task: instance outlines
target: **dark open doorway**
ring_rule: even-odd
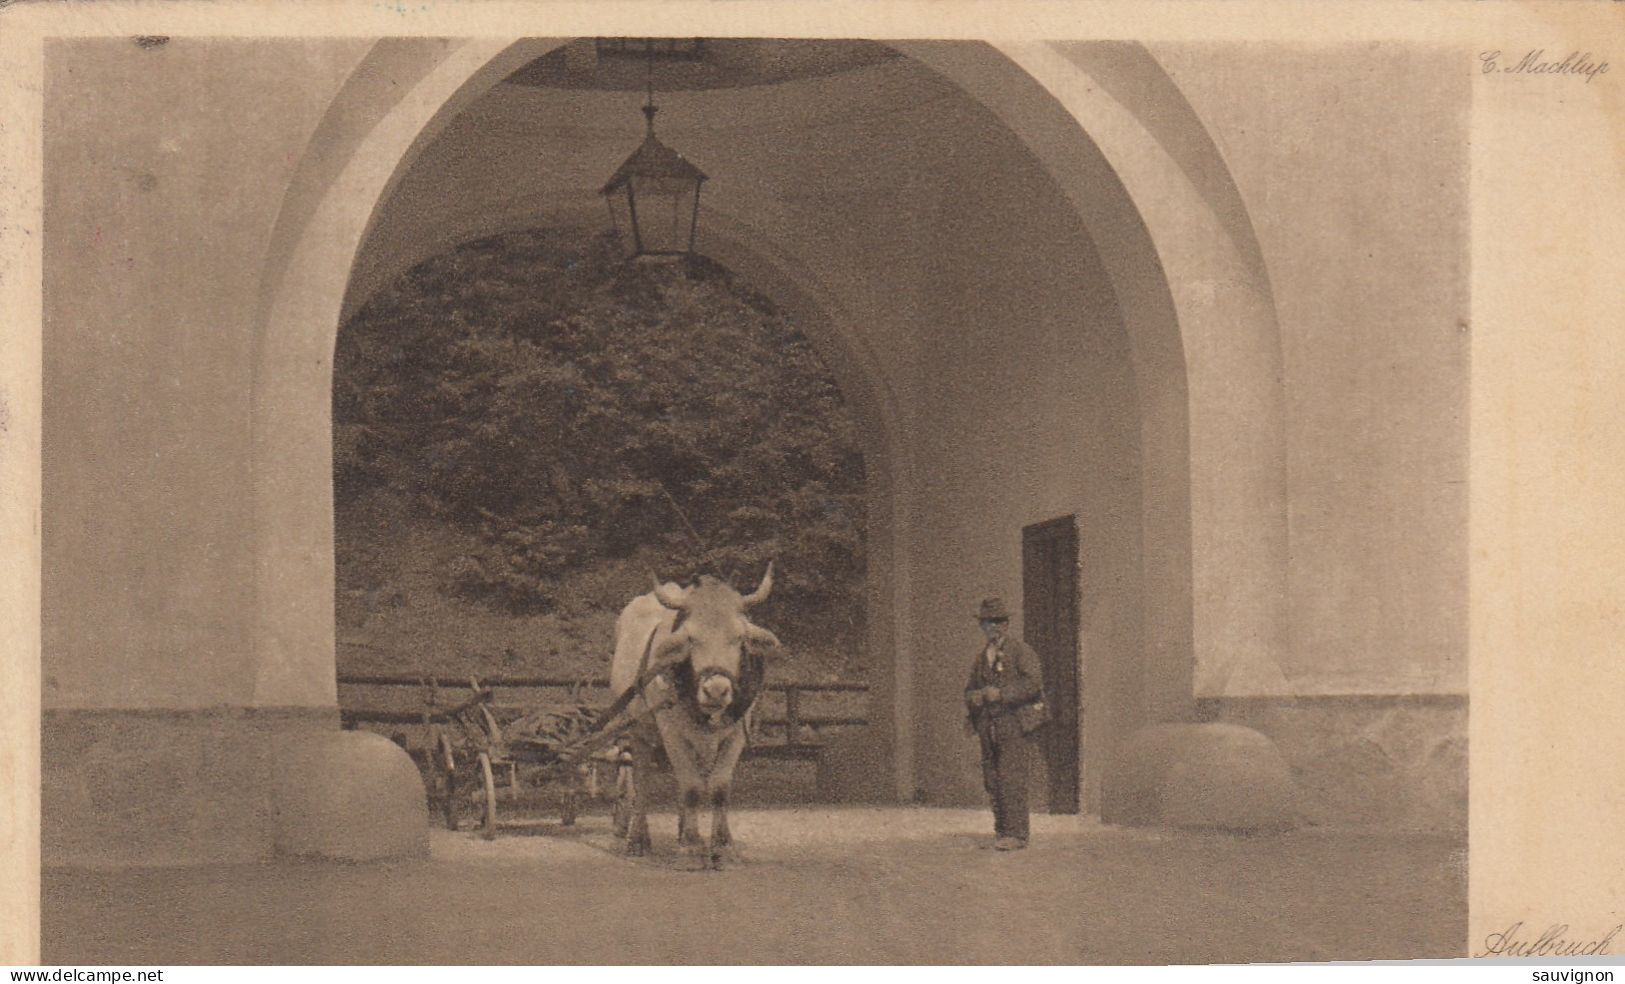
[[[1049,812],[1071,814],[1079,811],[1078,578],[1078,535],[1075,517],[1071,515],[1024,527],[1022,538],[1024,639],[1040,656],[1052,721],[1037,736],[1047,774],[1046,800]]]

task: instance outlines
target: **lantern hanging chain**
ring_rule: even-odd
[[[702,555],[706,553],[708,549],[705,543],[665,485],[659,479],[655,479],[655,483],[668,503],[695,543]]]
[[[646,117],[647,135],[653,136],[653,123],[657,108],[653,102],[653,87],[654,43],[653,39],[645,39],[647,78],[647,98],[644,113]]]

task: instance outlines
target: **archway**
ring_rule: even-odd
[[[1051,44],[1010,48],[932,43],[896,46],[979,101],[1016,136],[1063,190],[1094,240],[1128,334],[1138,436],[1135,542],[1124,558],[1133,604],[1122,611],[1102,611],[1085,631],[1083,648],[1126,650],[1106,689],[1118,705],[1110,729],[1180,714],[1207,677],[1221,683],[1234,663],[1273,665],[1284,643],[1280,605],[1285,574],[1284,461],[1280,447],[1279,360],[1266,280],[1214,206],[1188,181],[1178,159],[1133,111],[1088,82],[1113,66],[1084,68]],[[443,126],[508,73],[562,41],[383,42],[336,100],[292,186],[273,245],[255,367],[255,414],[258,703],[332,703],[331,520],[326,402],[331,347],[359,251],[396,185]],[[915,746],[943,738],[943,723],[922,723],[915,713],[942,696],[940,684],[916,679],[917,656],[943,611],[937,599],[916,591],[916,558],[893,542],[871,558],[894,617],[870,619],[888,634],[892,718],[884,736],[892,795],[911,795],[922,772]],[[850,380],[882,420],[908,418],[878,372],[866,371],[857,333],[835,324],[827,337]],[[918,463],[887,453],[884,503],[872,512],[896,531],[917,526]],[[729,266],[769,256],[780,280],[817,296],[817,276],[789,274],[800,262],[735,215],[738,249]],[[385,62],[421,80],[398,99],[377,78]],[[889,452],[912,439],[914,420],[880,428]],[[824,310],[842,309],[826,287]]]
[[[417,396],[395,399],[389,412],[372,411],[355,432],[394,433],[375,448],[389,448],[385,458],[398,462],[404,456],[416,461],[415,478],[392,465],[345,472],[342,461],[385,460],[371,455],[346,457],[335,450],[335,464],[354,480],[346,484],[335,477],[335,516],[339,583],[356,589],[340,592],[338,607],[344,629],[338,640],[341,697],[367,706],[377,694],[369,690],[345,690],[346,675],[407,674],[408,681],[433,672],[443,678],[466,679],[469,673],[553,677],[575,681],[605,677],[613,636],[608,624],[621,604],[647,585],[647,552],[667,553],[665,561],[650,562],[656,572],[678,575],[687,570],[693,551],[724,547],[722,554],[757,541],[749,523],[742,527],[744,540],[730,542],[722,531],[734,526],[702,495],[759,495],[787,510],[798,511],[790,494],[796,486],[761,478],[784,468],[810,468],[818,477],[816,487],[833,491],[838,498],[811,515],[798,512],[817,532],[808,533],[796,522],[772,523],[772,537],[780,544],[774,600],[757,619],[780,635],[786,645],[771,662],[770,685],[797,684],[799,715],[817,717],[863,715],[868,699],[850,691],[851,684],[870,678],[869,666],[858,658],[873,645],[889,652],[893,621],[890,598],[891,581],[881,563],[860,563],[861,576],[843,581],[837,571],[810,563],[809,556],[827,557],[839,567],[844,557],[890,553],[891,525],[885,512],[890,502],[889,471],[892,413],[889,394],[876,389],[861,352],[839,326],[844,315],[835,299],[823,295],[819,284],[760,251],[765,244],[749,244],[752,234],[723,219],[707,226],[706,249],[682,280],[710,302],[704,311],[715,312],[719,295],[737,301],[733,285],[770,300],[772,315],[741,315],[724,306],[721,317],[684,318],[688,331],[660,334],[665,341],[656,347],[625,334],[609,350],[636,353],[632,363],[645,366],[648,359],[663,365],[675,354],[685,396],[672,398],[674,431],[652,417],[631,430],[644,434],[657,427],[687,450],[679,459],[691,461],[693,430],[683,431],[682,422],[693,423],[696,406],[705,406],[727,424],[717,444],[708,435],[702,444],[721,461],[734,462],[723,470],[733,479],[714,474],[706,494],[687,492],[689,480],[683,476],[643,471],[641,454],[614,467],[613,477],[645,482],[657,478],[667,490],[665,499],[644,500],[627,512],[589,489],[606,477],[604,460],[621,460],[602,453],[602,440],[564,455],[548,455],[549,465],[531,473],[548,486],[549,467],[570,475],[575,492],[550,502],[548,514],[555,508],[574,516],[569,520],[595,532],[565,575],[548,585],[532,579],[537,570],[526,558],[519,562],[528,574],[511,567],[491,538],[479,543],[468,521],[467,497],[442,492],[428,513],[402,505],[419,501],[421,476],[440,471],[430,464],[435,456],[416,457],[427,434],[402,435],[390,422],[416,419],[417,408],[434,397],[413,387],[433,387],[443,365],[463,362],[448,351],[441,358],[410,357],[411,371],[385,370],[358,389],[352,375],[346,391],[353,397],[345,405],[356,407],[356,396],[380,383],[395,392],[402,385]],[[544,211],[525,208],[485,217],[476,227],[437,228],[434,237],[413,239],[411,252],[391,254],[380,268],[377,248],[364,246],[361,269],[380,273],[381,279],[354,279],[340,335],[359,330],[373,339],[367,347],[387,346],[398,323],[365,310],[379,292],[396,298],[389,310],[434,312],[424,321],[414,321],[420,334],[425,324],[465,323],[480,339],[512,338],[493,326],[510,323],[502,306],[518,294],[537,304],[565,304],[571,324],[612,321],[637,309],[638,302],[625,300],[642,290],[614,291],[615,302],[604,297],[605,278],[647,286],[670,283],[671,267],[661,264],[651,268],[605,261],[603,212],[595,208],[568,208]],[[446,261],[471,246],[476,263],[514,254],[530,257],[547,266],[591,270],[586,286],[577,281],[559,298],[552,298],[523,263],[481,267],[504,285],[498,290],[463,296],[484,312],[462,323],[464,304],[442,304],[438,291],[411,293],[412,302],[403,304],[398,299],[426,268],[443,271],[430,277],[442,284]],[[777,334],[773,324],[787,324],[817,352],[815,368],[809,367],[805,341],[792,341],[788,360],[769,355],[765,365],[714,342],[713,325],[749,350],[749,339],[737,336],[740,324],[751,324],[749,335]],[[841,447],[859,453],[863,460],[855,486],[842,484],[852,473],[840,466],[810,462],[830,462],[821,444],[803,445],[809,434],[797,409],[810,405],[783,395],[791,391],[819,398],[819,417]],[[762,443],[793,449],[782,459],[756,458],[742,462],[733,456],[748,446],[739,436],[750,430],[746,420],[766,421],[782,415],[802,421],[791,429],[768,431],[780,437]],[[614,405],[638,404],[641,387],[609,381],[601,371],[587,371],[582,390],[603,396],[606,388],[619,392]],[[781,771],[787,754],[796,761],[804,795],[812,790],[811,756],[817,745],[764,751]],[[473,554],[483,555],[478,575],[461,589],[442,575],[450,562],[461,563]],[[769,698],[757,720],[767,720],[772,743],[779,741],[779,721],[791,699],[782,694]],[[821,580],[834,575],[832,587],[852,604],[808,606],[807,598],[821,595],[806,579]],[[816,544],[835,544],[848,523],[855,523],[867,547],[848,555],[843,547],[827,554]],[[511,499],[504,492],[478,510],[487,522],[504,523]],[[603,353],[596,345],[587,353],[566,341],[556,358],[575,366],[579,358],[590,363]],[[629,556],[625,532],[600,538],[601,532],[637,528],[653,536]],[[492,410],[534,454],[537,447],[528,423],[512,430],[516,417]],[[553,587],[584,573],[583,583],[600,585],[590,597]],[[362,370],[357,348],[350,348],[350,358],[335,359],[334,377]],[[528,406],[544,417],[550,410],[525,403],[531,390],[521,385],[502,404]],[[496,462],[481,455],[477,460],[461,459],[467,475],[485,471]],[[799,730],[798,742],[819,742],[831,736],[815,724],[812,731]],[[452,442],[455,447],[481,449],[483,439],[472,432]],[[411,542],[439,559],[425,562],[399,546]],[[535,318],[535,306],[516,303],[510,317]],[[504,586],[495,591],[484,573],[492,560]],[[669,532],[682,542],[676,552],[655,545]],[[881,680],[886,698],[872,703],[882,714],[891,711],[890,688]],[[526,343],[547,346],[542,333],[523,332]],[[731,569],[735,578],[760,575],[759,567]],[[821,403],[830,383],[840,395],[834,404]],[[760,385],[763,374],[775,374],[784,387]],[[758,476],[737,486],[740,465]],[[339,387],[335,383],[335,427],[341,422]],[[736,394],[749,392],[759,404],[740,404]],[[439,635],[446,626],[465,625],[469,632],[453,629],[449,638]],[[715,371],[718,364],[734,366],[741,375]],[[818,516],[835,516],[833,526],[818,526]],[[454,377],[465,382],[484,375],[479,371]],[[832,683],[847,690],[820,692],[820,686]],[[614,581],[611,593],[603,593],[604,578]],[[718,284],[717,268],[725,270],[725,287]],[[578,511],[586,501],[594,504],[586,515]],[[379,366],[378,358],[369,356],[366,365]],[[605,525],[612,513],[620,525]],[[625,372],[638,373],[631,364],[623,364]],[[401,591],[409,593],[413,602],[405,603]],[[645,326],[646,310],[635,323]],[[695,388],[693,373],[705,383]],[[582,315],[583,303],[595,314]],[[415,746],[423,735],[410,735]],[[745,309],[755,311],[753,298]],[[806,448],[806,457],[792,450]],[[840,733],[850,734],[851,722]],[[755,412],[740,406],[759,406]]]

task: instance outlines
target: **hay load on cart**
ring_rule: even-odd
[[[538,791],[550,796],[564,825],[572,825],[585,802],[613,794],[616,784],[609,774],[626,768],[615,742],[628,723],[620,719],[625,702],[603,708],[576,699],[534,707],[504,726],[490,708],[492,691],[471,679],[472,696],[440,714],[430,726],[434,764],[440,776],[441,801],[447,828],[457,830],[464,810],[474,809],[485,837],[494,837],[499,822],[498,805],[501,799],[515,800]]]

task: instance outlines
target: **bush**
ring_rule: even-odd
[[[855,428],[831,376],[805,337],[773,305],[709,261],[654,265],[622,262],[611,240],[535,230],[475,242],[419,265],[372,299],[341,331],[334,367],[335,495],[343,505],[383,492],[413,513],[457,525],[475,536],[480,547],[446,569],[445,590],[500,610],[532,614],[596,593],[565,590],[574,579],[621,564],[648,565],[671,577],[708,571],[748,591],[771,558],[780,570],[771,620],[781,636],[852,649],[862,641],[863,463]]]

